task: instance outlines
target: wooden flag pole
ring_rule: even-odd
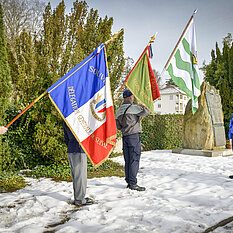
[[[112,41],[119,36],[120,33],[124,31],[122,28],[118,33],[116,33],[108,40],[103,44],[106,45]]]
[[[162,73],[163,75],[165,68],[166,70],[169,64],[171,59],[176,51],[176,50],[180,43],[183,37],[187,30],[187,29],[189,26],[194,16],[197,12],[198,9],[195,9],[192,15],[185,28],[178,41],[168,60],[165,65],[161,74],[162,77]]]
[[[46,91],[35,100],[30,104],[21,112],[10,122],[5,126],[7,128],[15,121],[22,115],[31,107],[45,95],[49,92]]]
[[[139,61],[150,45],[152,43],[153,43],[158,33],[156,32],[157,33],[153,36],[151,38],[148,44],[141,55],[138,60],[129,74],[120,88],[114,98],[113,101],[115,101],[120,92],[123,88],[127,82],[128,79],[133,70]]]

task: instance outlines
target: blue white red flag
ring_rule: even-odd
[[[97,167],[105,161],[114,148],[116,143],[116,133],[117,133],[112,99],[110,87],[110,83],[107,66],[105,46],[102,43],[96,50],[48,89],[49,97],[65,121],[91,161],[94,167]]]

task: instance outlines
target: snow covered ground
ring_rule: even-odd
[[[233,173],[233,156],[225,157],[207,157],[172,154],[171,151],[151,151],[142,153],[140,169],[138,176],[138,184],[147,188],[145,192],[138,192],[127,189],[124,178],[114,177],[96,178],[88,180],[87,196],[93,197],[99,203],[89,206],[78,208],[72,205],[73,195],[72,183],[63,182],[59,183],[54,182],[49,179],[25,179],[31,184],[25,188],[12,193],[0,194],[0,232],[36,233],[47,232],[72,233],[76,232],[85,233],[97,232],[106,233],[112,232],[143,233],[151,232],[160,233],[183,233],[187,232],[194,233],[202,232],[222,220],[233,216],[233,181],[227,177]],[[228,233],[233,232],[233,221],[224,227],[217,228],[213,233]],[[123,157],[118,157],[113,159],[123,164]]]

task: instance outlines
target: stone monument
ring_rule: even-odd
[[[222,108],[220,95],[218,90],[204,82],[203,82],[201,86],[201,94],[198,99],[198,104],[199,106],[197,111],[193,116],[191,105],[191,99],[187,104],[184,117],[183,128],[183,148],[179,148],[172,150],[173,153],[177,153],[197,155],[210,156],[221,156],[232,155],[232,150],[225,149],[226,140],[225,133]]]

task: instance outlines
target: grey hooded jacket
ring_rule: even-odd
[[[116,117],[115,115],[116,121],[117,129],[122,131],[123,136],[132,135],[130,134],[140,133],[142,132],[141,121],[141,117],[147,116],[150,113],[148,109],[140,107],[140,106],[133,104],[130,103],[130,101],[124,101],[123,103],[116,112]],[[122,120],[124,113],[127,108],[128,107],[129,107],[125,115],[123,120]]]

